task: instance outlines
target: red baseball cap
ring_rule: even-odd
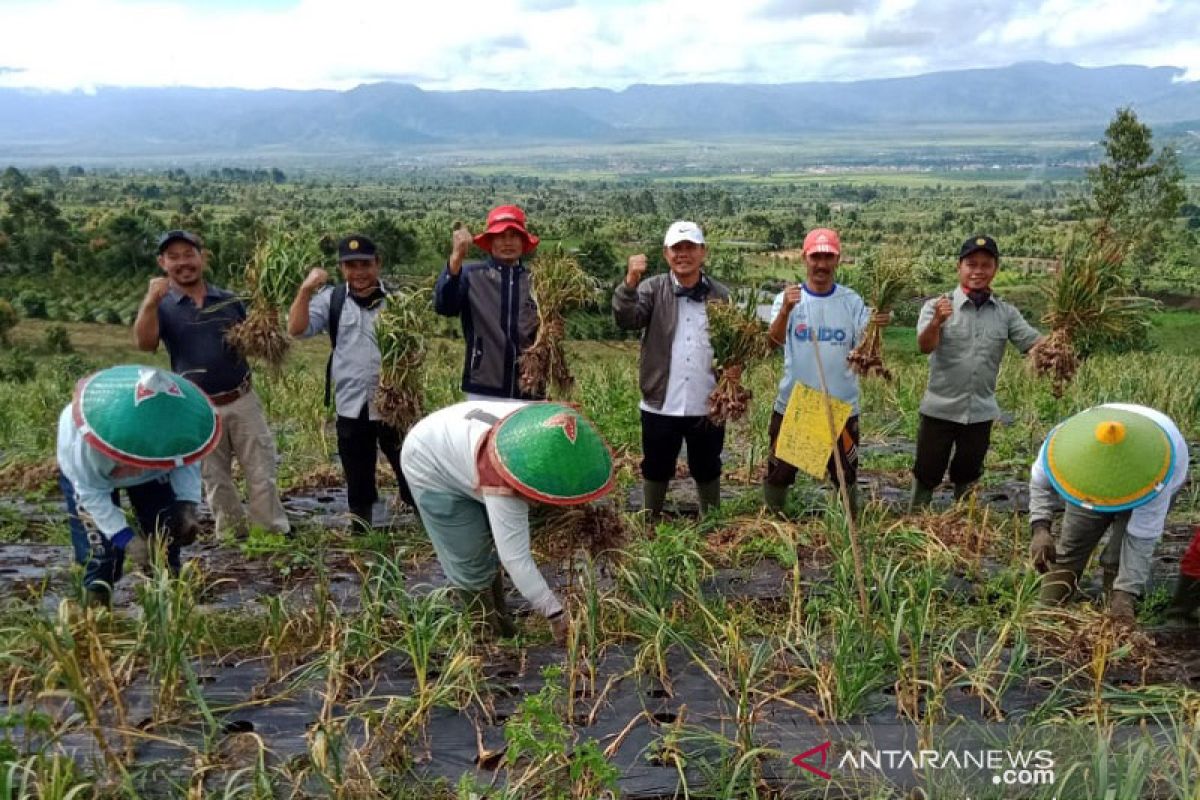
[[[812,253],[831,253],[840,256],[840,240],[836,231],[826,228],[818,228],[810,231],[805,238],[803,245],[803,256]]]
[[[539,242],[539,238],[527,232],[525,213],[516,205],[506,205],[494,208],[488,213],[486,231],[475,236],[474,241],[477,246],[486,251],[491,252],[490,237],[508,229],[515,229],[520,233],[525,242],[523,252],[528,253],[535,249]]]

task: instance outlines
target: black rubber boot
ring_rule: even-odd
[[[1192,617],[1200,606],[1200,579],[1187,576],[1181,574],[1176,590],[1170,605],[1166,610],[1166,615],[1171,617],[1184,619]]]
[[[497,635],[506,638],[516,635],[517,629],[507,607],[504,590],[502,573],[498,570],[493,581],[490,592],[492,605],[490,623],[493,630]]]

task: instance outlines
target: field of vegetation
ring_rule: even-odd
[[[942,491],[930,513],[904,513],[919,400],[928,374],[912,330],[917,302],[953,284],[953,254],[964,235],[988,231],[1006,252],[997,288],[1039,322],[1072,225],[1087,213],[1085,183],[987,184],[830,181],[624,181],[443,173],[383,183],[312,181],[268,170],[101,172],[70,168],[4,172],[0,212],[0,296],[13,302],[0,359],[0,797],[671,798],[1200,798],[1200,628],[1167,628],[1162,618],[1183,548],[1200,518],[1200,492],[1190,483],[1176,501],[1134,632],[1110,626],[1097,599],[1051,610],[1037,606],[1038,575],[1028,567],[1024,482],[1040,441],[1062,417],[1104,401],[1133,401],[1158,408],[1177,421],[1190,443],[1200,441],[1200,320],[1188,295],[1200,272],[1200,200],[1193,191],[1147,247],[1130,284],[1171,301],[1131,337],[1094,350],[1059,397],[1012,352],[1002,367],[997,395],[1002,409],[980,490],[957,505]],[[517,603],[519,635],[499,641],[481,639],[457,612],[427,538],[411,515],[399,513],[368,537],[345,532],[332,421],[321,399],[327,341],[299,342],[280,371],[258,370],[255,380],[281,451],[280,481],[298,536],[290,540],[255,530],[245,541],[202,540],[177,581],[159,567],[121,583],[112,612],[84,608],[54,479],[54,422],[78,378],[96,368],[131,361],[165,364],[165,355],[135,352],[127,323],[153,275],[152,241],[166,227],[191,227],[207,239],[212,282],[239,288],[256,243],[271,231],[300,231],[318,241],[332,266],[332,242],[355,229],[381,244],[388,279],[409,286],[429,281],[444,260],[455,221],[477,224],[497,201],[522,203],[545,247],[570,249],[598,283],[594,305],[568,319],[566,353],[577,380],[574,396],[618,454],[621,546],[594,553],[565,516],[540,514],[533,547],[550,584],[566,597],[574,621],[566,648],[553,646],[544,622]],[[713,243],[711,271],[745,290],[769,291],[803,271],[790,252],[814,223],[838,227],[849,257],[839,276],[851,282],[889,246],[913,254],[916,277],[883,341],[893,381],[863,380],[861,489],[870,502],[853,527],[825,485],[802,478],[781,518],[760,509],[767,424],[782,362],[776,357],[749,370],[751,413],[728,429],[723,507],[701,518],[689,480],[674,481],[669,520],[651,530],[639,513],[637,344],[615,334],[606,303],[627,254],[645,250],[660,271],[660,234],[674,217],[697,218]],[[453,325],[443,324],[429,346],[423,402],[429,410],[457,401],[462,350]],[[946,769],[926,761],[864,766],[862,752],[1051,754],[1033,766]],[[861,552],[866,598],[857,591],[851,536]]]

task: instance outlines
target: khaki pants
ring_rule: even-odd
[[[1106,530],[1110,531],[1109,541],[1099,559],[1105,571],[1117,573],[1113,588],[1140,597],[1144,596],[1157,540],[1125,535],[1131,512],[1102,513],[1067,504],[1061,534],[1058,538],[1056,550],[1056,567],[1081,573]]]
[[[262,406],[255,392],[251,391],[233,402],[218,408],[222,424],[222,434],[217,446],[202,462],[201,469],[208,502],[214,515],[217,535],[245,533],[246,516],[232,473],[232,459],[236,457],[242,469],[247,484],[249,519],[251,523],[275,532],[288,532],[290,527],[278,494],[276,482],[276,448],[274,438],[268,426]]]

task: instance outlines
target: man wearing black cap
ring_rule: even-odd
[[[251,374],[246,360],[225,341],[226,331],[246,318],[244,305],[233,293],[206,283],[203,274],[206,258],[201,239],[187,230],[170,230],[158,238],[157,263],[166,276],[152,278],[134,323],[135,344],[143,351],[154,352],[161,341],[167,349],[172,370],[198,384],[217,408],[222,420],[222,435],[215,448],[201,464],[207,499],[214,515],[218,536],[243,537],[247,531],[247,518],[232,471],[232,462],[236,456],[247,481],[249,523],[269,530],[288,534],[290,527],[278,494],[276,482],[276,446],[262,406],[251,385]]]
[[[339,454],[346,480],[348,503],[355,532],[364,532],[372,526],[372,508],[378,497],[375,481],[377,450],[382,451],[397,477],[401,498],[410,506],[414,505],[399,460],[402,433],[381,421],[373,403],[381,367],[381,354],[376,340],[375,320],[388,296],[381,280],[382,261],[373,242],[363,235],[351,235],[338,242],[338,260],[345,283],[321,292],[330,277],[324,269],[313,267],[300,287],[288,314],[288,333],[303,339],[328,330],[331,343],[331,354],[327,369],[327,404],[330,387],[337,415],[336,426]]]
[[[926,301],[921,311],[917,326],[917,340],[920,351],[931,356],[928,386],[921,402],[910,511],[929,505],[934,489],[941,484],[948,466],[956,500],[962,497],[981,476],[993,421],[1000,415],[994,389],[1007,342],[1011,342],[1022,353],[1028,352],[1042,337],[1022,316],[1018,309],[993,295],[990,288],[998,269],[1000,254],[995,240],[988,236],[971,236],[961,246],[958,261],[959,286],[952,292]]]

